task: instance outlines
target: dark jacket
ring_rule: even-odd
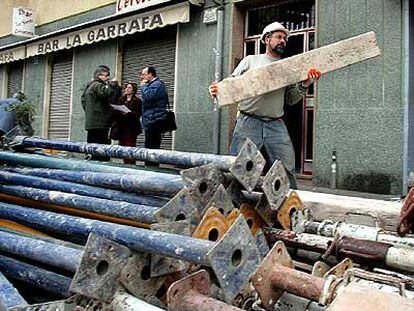
[[[140,119],[142,111],[142,104],[141,99],[134,95],[129,102],[126,95],[119,98],[117,104],[121,105],[125,105],[132,112],[125,114],[125,115],[118,111],[115,111],[115,121],[119,123],[120,131],[120,135],[124,137],[136,137],[142,132],[141,129]]]
[[[101,80],[96,78],[92,82],[88,84],[82,96],[82,105],[85,112],[85,130],[96,129],[109,129],[112,122],[112,109],[109,103],[109,98],[115,94],[116,90],[115,85],[110,84],[106,84]]]
[[[142,121],[143,129],[146,130],[152,126],[156,126],[157,122],[165,119],[167,114],[166,110],[168,103],[168,95],[167,90],[163,82],[157,77],[149,83],[145,85],[141,86],[142,106]]]

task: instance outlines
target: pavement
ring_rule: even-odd
[[[381,200],[402,202],[404,199],[397,195],[389,195],[372,193],[353,191],[344,190],[340,189],[333,189],[321,187],[316,187],[313,183],[312,179],[297,177],[298,187],[299,190],[324,193],[340,195],[354,197],[359,197],[364,198]]]

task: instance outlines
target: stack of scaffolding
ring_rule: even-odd
[[[315,200],[301,200],[298,193],[290,190],[287,176],[281,163],[276,162],[263,177],[262,173],[265,162],[256,146],[248,140],[237,157],[69,142],[53,141],[20,136],[12,143],[17,151],[0,151],[0,245],[0,306],[5,309],[35,308],[111,310],[321,310],[371,309],[386,310],[398,304],[400,311],[414,308],[414,279],[411,275],[414,271],[413,237],[400,238],[382,228],[338,221],[347,211],[335,213],[336,220],[319,222]],[[95,162],[43,154],[39,148],[156,162],[181,169],[153,169]],[[376,205],[365,213],[375,217]],[[352,220],[366,219],[365,214]],[[330,207],[320,201],[319,206]]]

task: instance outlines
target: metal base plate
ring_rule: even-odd
[[[286,199],[280,208],[277,213],[277,219],[282,228],[286,230],[291,230],[292,225],[291,222],[291,217],[293,213],[298,211],[302,211],[304,210],[304,206],[298,195],[295,191],[291,191]]]
[[[237,294],[245,287],[249,280],[251,275],[255,272],[260,263],[260,253],[256,245],[254,237],[251,235],[250,230],[243,216],[241,214],[221,240],[214,245],[207,255],[219,283],[225,294],[226,302],[231,303]]]
[[[211,287],[209,275],[206,270],[200,270],[195,273],[184,278],[172,284],[168,290],[167,295],[168,306],[169,310],[182,311],[186,310],[181,307],[182,297],[186,294],[191,290],[199,293],[206,296],[211,296]]]
[[[238,155],[234,164],[231,166],[230,171],[233,175],[248,192],[252,192],[256,186],[265,165],[266,161],[260,151],[257,147],[251,140],[247,138]]]
[[[70,291],[103,301],[110,302],[119,287],[119,278],[123,267],[127,264],[128,260],[131,255],[131,251],[126,247],[92,233],[89,236],[81,262],[72,280],[70,287]]]
[[[261,197],[255,207],[255,208],[257,212],[264,221],[269,227],[273,227],[273,226],[276,222],[277,217],[276,215],[276,211],[272,210],[266,197],[263,193]]]
[[[188,262],[165,256],[156,254],[151,254],[151,270],[150,274],[152,278],[180,271],[188,270],[190,266]],[[193,227],[189,221],[177,221],[179,222],[174,222],[158,224],[151,224],[151,230],[161,231],[164,232],[177,234],[187,236],[191,236],[193,231]]]
[[[290,187],[290,182],[284,167],[280,161],[275,161],[271,168],[266,175],[263,180],[262,189],[266,196],[270,206],[274,210],[278,210],[285,199]]]
[[[152,278],[150,276],[150,254],[144,253],[135,253],[129,260],[122,271],[120,278],[121,283],[130,293],[139,298],[149,303],[153,299],[154,299],[157,293],[164,284],[166,278],[165,276]]]
[[[162,223],[169,222],[173,222],[183,220],[189,220],[192,224],[197,225],[200,221],[200,210],[205,206],[197,198],[193,196],[190,190],[184,188],[167,203],[165,205],[155,212],[155,216],[158,222]]]
[[[191,191],[191,193],[199,198],[204,206],[210,201],[219,185],[224,182],[224,177],[220,170],[213,164],[209,164],[184,170],[180,172],[185,187]]]
[[[267,242],[264,234],[262,230],[259,230],[255,235],[256,245],[257,245],[260,252],[261,258],[263,260],[270,250],[269,246]]]
[[[264,259],[252,279],[253,284],[260,296],[262,303],[266,309],[273,310],[273,307],[277,301],[282,295],[284,291],[273,287],[271,282],[267,276],[270,275],[275,264],[280,264],[284,266],[293,268],[293,263],[283,242],[278,241],[273,247]]]
[[[251,230],[252,234],[255,235],[258,230],[265,226],[265,223],[253,206],[247,203],[243,203],[240,207],[240,212],[245,218],[248,225]]]
[[[230,214],[231,211],[235,208],[232,202],[232,199],[223,185],[221,183],[215,192],[213,196],[202,213],[203,216],[207,210],[211,207],[215,207],[216,208],[226,217]]]
[[[203,239],[209,240],[215,242],[218,240],[226,233],[230,226],[226,218],[218,209],[214,207],[210,207],[204,215],[201,221],[193,233],[193,237]]]

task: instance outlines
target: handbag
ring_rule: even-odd
[[[161,129],[162,129],[162,133],[171,132],[177,130],[177,127],[175,117],[175,113],[172,111],[171,110],[167,110],[166,118],[163,121],[163,123]]]
[[[109,133],[110,139],[115,140],[119,140],[120,138],[120,131],[121,133],[120,125],[119,121],[114,121],[111,126],[110,128],[110,132]]]
[[[175,117],[175,113],[171,110],[170,109],[169,100],[167,103],[166,116],[162,123],[161,130],[163,134],[167,132],[171,132],[177,130],[176,120]]]

